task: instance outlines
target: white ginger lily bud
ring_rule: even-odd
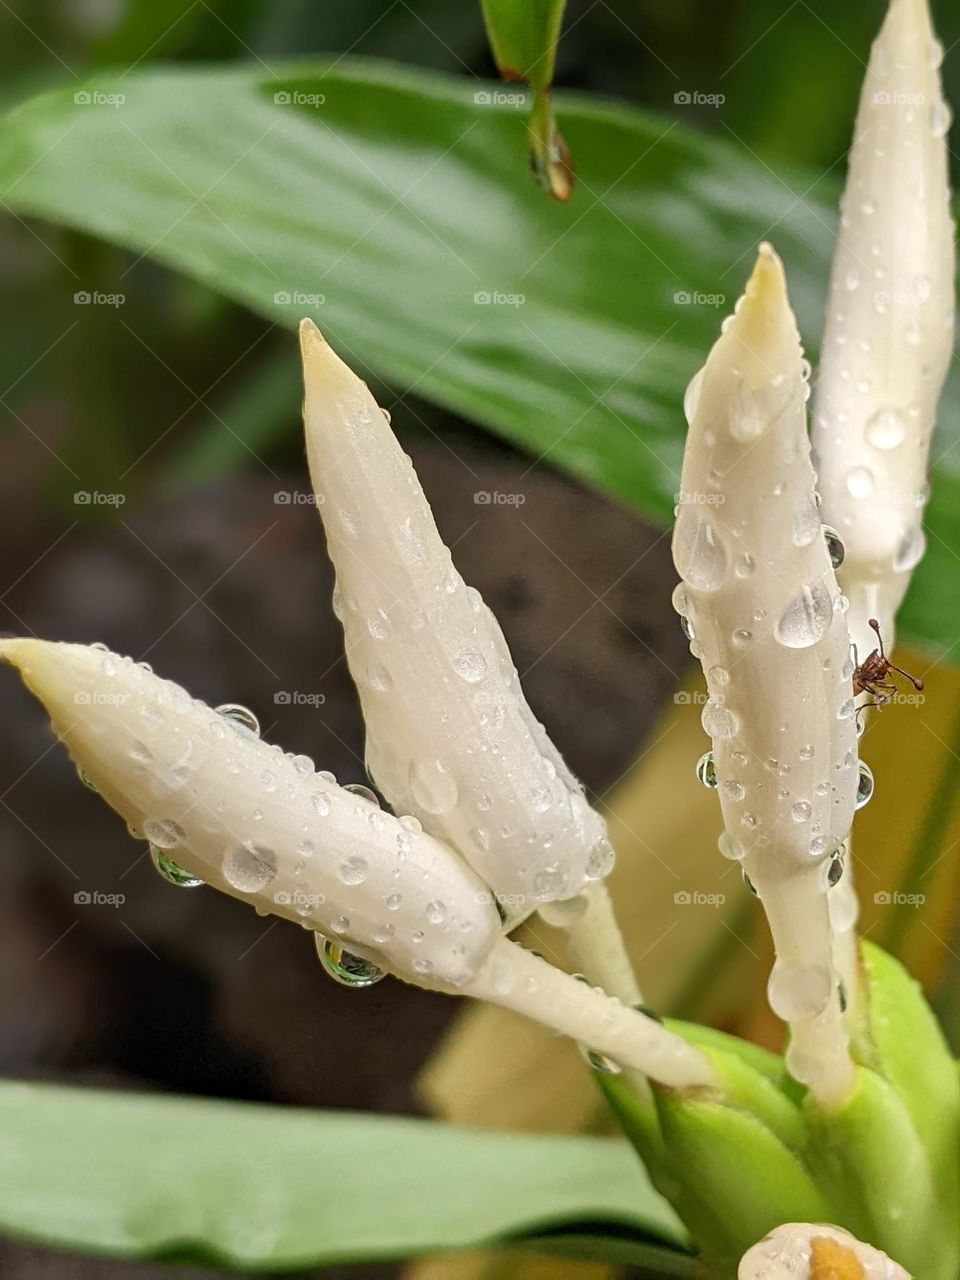
[[[927,0],[894,0],[873,48],[861,96],[835,254],[815,402],[813,441],[825,519],[838,530],[847,554],[837,577],[851,604],[847,624],[861,659],[877,646],[867,619],[878,618],[888,649],[892,649],[894,616],[925,547],[921,516],[927,493],[926,468],[938,401],[952,351],[954,320],[954,226],[950,215],[946,134],[951,118],[941,95],[939,71],[943,51],[932,32]]]
[[[368,388],[329,347],[311,320],[301,322],[307,454],[337,580],[335,607],[343,624],[348,662],[361,699],[367,730],[366,759],[371,776],[395,810],[415,814],[430,832],[457,849],[516,919],[542,903],[571,897],[610,871],[614,855],[601,817],[591,806],[525,701],[502,630],[476,590],[466,586],[453,565],[413,469]]]
[[[416,981],[427,974],[442,982],[462,983],[471,978],[499,935],[500,921],[484,885],[468,867],[411,820],[402,821],[318,773],[306,757],[291,757],[133,661],[94,647],[20,639],[0,641],[0,655],[18,668],[27,686],[44,702],[56,731],[89,781],[131,828],[204,882],[263,911],[289,919],[359,952],[376,952],[391,971]]]
[[[134,661],[94,646],[11,639],[0,641],[0,657],[12,664],[47,709],[53,725],[84,777],[127,822],[131,833],[151,841],[183,871],[265,913],[288,919],[417,985],[484,998],[531,1017],[665,1083],[679,1087],[711,1083],[712,1071],[701,1053],[652,1020],[557,969],[500,936],[500,922],[489,890],[465,862],[411,818],[397,818],[315,770],[308,757],[291,757]]]
[[[773,1009],[791,1026],[790,1069],[820,1096],[841,1096],[852,1079],[833,962],[828,890],[839,865],[833,858],[850,832],[858,775],[848,640],[842,605],[815,500],[815,478],[809,459],[805,407],[807,372],[779,258],[764,244],[746,290],[687,395],[690,420],[673,545],[674,561],[682,579],[674,601],[695,637],[692,648],[702,661],[710,695],[701,718],[713,742],[712,760],[702,767],[708,781],[717,785],[725,827],[720,851],[740,861],[767,914],[778,955],[768,989]]]
[[[738,1268],[738,1280],[912,1280],[906,1270],[877,1249],[860,1242],[847,1232],[831,1225],[807,1224],[786,1224],[777,1228],[744,1255]]]

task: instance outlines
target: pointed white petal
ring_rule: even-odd
[[[160,847],[180,866],[221,891],[382,960],[382,966],[417,983],[425,978],[460,985],[475,973],[499,933],[499,920],[488,890],[459,858],[409,819],[401,821],[314,771],[305,757],[292,758],[129,659],[94,647],[20,639],[0,641],[0,656],[17,667],[27,685],[45,705],[55,729],[94,787],[136,832]]]
[[[415,473],[366,385],[334,354],[311,321],[300,326],[305,379],[305,419],[308,460],[337,576],[336,606],[344,627],[348,663],[360,694],[367,730],[367,764],[372,776],[395,810],[415,814],[432,833],[456,848],[490,886],[511,916],[520,916],[540,902],[568,898],[608,872],[613,860],[603,821],[591,807],[527,705],[501,629],[477,592],[465,585],[439,535]]]
[[[847,552],[838,580],[852,603],[847,623],[862,658],[877,646],[866,620],[877,617],[891,649],[894,616],[925,545],[921,524],[931,432],[954,341],[954,229],[950,212],[946,132],[950,116],[942,98],[938,68],[942,51],[934,39],[926,0],[892,0],[885,23],[874,45],[862,91],[833,267],[814,413],[813,438],[825,519],[838,530]]]
[[[845,1230],[826,1224],[786,1224],[777,1228],[745,1254],[739,1265],[738,1280],[816,1280],[820,1277],[834,1277],[838,1280],[912,1280],[903,1268],[876,1249],[858,1241]]]
[[[686,445],[679,509],[673,542],[674,560],[683,580],[674,602],[691,623],[711,694],[701,717],[711,738],[728,855],[740,858],[767,912],[778,955],[770,990],[773,1008],[792,1025],[791,1069],[815,1089],[846,1088],[850,1069],[840,1017],[828,908],[826,874],[829,857],[849,834],[857,784],[857,757],[847,633],[840,598],[817,511],[806,430],[804,365],[780,261],[768,246],[762,246],[753,277],[701,372]]]

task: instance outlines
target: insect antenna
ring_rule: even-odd
[[[924,690],[924,684],[922,680],[915,677],[901,668],[889,662],[886,658],[879,621],[872,617],[868,622],[869,627],[874,630],[878,638],[880,656],[891,670],[896,671],[907,679],[914,687],[918,692]]]

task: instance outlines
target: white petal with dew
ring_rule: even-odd
[[[613,858],[602,818],[592,809],[525,701],[511,656],[497,621],[475,590],[465,585],[441,539],[413,468],[368,388],[333,352],[311,321],[300,325],[305,382],[305,423],[308,458],[337,578],[337,608],[343,624],[349,666],[360,694],[367,730],[367,764],[371,775],[394,809],[417,815],[427,830],[457,849],[490,886],[512,917],[526,914],[540,903],[569,898],[609,872]]]

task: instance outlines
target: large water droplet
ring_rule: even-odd
[[[683,401],[683,410],[687,423],[691,424],[695,415],[700,398],[705,370],[701,368],[692,377],[685,390]]]
[[[727,833],[723,832],[719,838],[718,843],[718,847],[719,851],[724,858],[733,861],[739,861],[745,856],[745,849]]]
[[[851,496],[857,499],[866,499],[873,491],[875,482],[873,474],[867,467],[856,467],[849,471],[846,478],[846,487]]]
[[[363,801],[374,806],[379,809],[381,807],[379,795],[367,785],[359,783],[352,783],[346,785],[343,789],[358,797]]]
[[[717,789],[718,783],[713,753],[709,751],[701,756],[696,765],[696,776],[702,784],[710,789]]]
[[[461,678],[469,683],[479,682],[487,672],[487,661],[478,649],[464,649],[453,658],[453,668]]]
[[[147,818],[142,825],[145,838],[152,844],[161,849],[169,849],[183,843],[185,836],[183,828],[173,820]]]
[[[913,569],[922,559],[926,550],[926,538],[921,526],[914,526],[905,531],[896,549],[894,557],[894,567],[899,572],[906,572]]]
[[[948,133],[952,123],[952,113],[948,105],[940,99],[932,105],[930,118],[932,134],[939,139]]]
[[[587,880],[592,881],[603,879],[611,872],[615,863],[615,852],[612,845],[606,836],[600,836],[591,850],[584,868],[584,875]]]
[[[907,433],[907,426],[904,416],[900,410],[894,407],[886,407],[878,410],[869,418],[865,426],[865,438],[870,445],[879,450],[891,450],[903,443]]]
[[[149,851],[152,863],[156,870],[170,883],[178,887],[193,888],[201,886],[204,882],[199,878],[181,867],[165,854],[163,850],[151,844]]]
[[[859,761],[859,767],[856,800],[856,809],[862,808],[869,802],[873,795],[875,786],[874,777],[870,768],[864,761]]]
[[[273,850],[250,842],[245,842],[230,849],[223,860],[222,871],[225,879],[232,888],[244,893],[256,893],[267,887],[277,875],[277,858]]]
[[[823,525],[822,530],[832,567],[836,570],[842,565],[845,558],[845,547],[838,532],[828,525]]]
[[[367,878],[369,870],[367,860],[357,854],[343,860],[337,867],[337,877],[344,885],[355,886],[362,884]]]
[[[562,896],[567,886],[569,879],[569,871],[563,863],[554,863],[537,872],[534,878],[533,889],[533,896],[538,901],[548,901]]]
[[[458,797],[457,782],[438,759],[414,760],[410,767],[410,784],[412,793],[417,805],[427,813],[438,815],[448,812],[456,805]]]
[[[256,715],[248,708],[240,704],[227,703],[219,705],[215,709],[216,713],[239,726],[255,736],[260,736],[260,724]]]
[[[675,526],[673,548],[675,564],[682,577],[695,589],[709,593],[718,590],[726,579],[728,567],[727,553],[718,535],[712,526],[703,521],[691,506],[683,506]]]
[[[338,983],[347,987],[360,988],[370,987],[383,979],[386,975],[385,971],[372,962],[346,951],[338,944],[315,933],[314,940],[318,958],[325,972]]]
[[[737,718],[734,713],[711,696],[704,705],[701,715],[701,722],[706,734],[715,739],[729,739],[735,735],[739,726]]]
[[[805,648],[817,643],[826,632],[832,619],[832,601],[829,592],[822,582],[816,582],[803,588],[788,606],[776,624],[775,633],[777,640],[786,647],[797,649]]]
[[[791,815],[794,821],[800,823],[804,823],[808,821],[812,814],[812,807],[809,802],[803,800],[795,802],[791,809]]]
[[[825,1009],[831,997],[833,986],[829,967],[825,965],[785,966],[778,962],[772,970],[768,984],[768,997],[771,1008],[783,1021],[794,1022],[815,1017]]]

